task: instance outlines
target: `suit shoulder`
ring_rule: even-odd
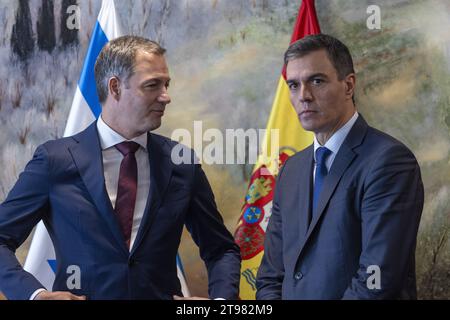
[[[306,148],[296,153],[287,159],[285,165],[287,165],[289,164],[290,166],[298,164],[300,162],[307,161],[313,149],[313,145],[311,145]]]
[[[313,149],[313,145],[310,145],[310,146],[300,151],[289,157],[283,165],[281,169],[280,173],[283,172],[283,174],[288,174],[294,170],[294,171],[298,169],[298,168],[308,164],[309,159],[310,161],[312,151]]]
[[[40,145],[39,147],[44,147],[50,155],[54,152],[59,152],[62,148],[66,148],[70,145],[75,143],[75,142],[72,136],[70,137],[59,138],[55,139],[49,140]]]
[[[401,151],[409,155],[414,156],[412,152],[405,144],[388,134],[372,127],[369,127],[366,138],[365,145],[372,150],[377,153],[389,152],[395,150]]]

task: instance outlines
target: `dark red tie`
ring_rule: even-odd
[[[133,215],[135,207],[137,190],[137,164],[135,154],[139,147],[139,144],[131,141],[125,141],[114,146],[122,153],[124,157],[121,163],[118,184],[117,196],[115,206],[115,211],[119,221],[125,240],[129,248],[130,243],[133,219]]]

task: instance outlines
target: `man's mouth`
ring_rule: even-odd
[[[152,112],[157,114],[163,116],[164,114],[165,109],[164,108],[162,109],[153,109]]]
[[[300,112],[299,116],[307,116],[318,112],[314,110],[304,110]]]

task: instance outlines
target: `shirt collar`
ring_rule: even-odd
[[[120,143],[124,141],[133,141],[139,144],[145,150],[147,150],[147,137],[148,139],[147,132],[141,135],[130,140],[126,139],[107,125],[103,120],[101,115],[100,115],[97,122],[97,126],[100,142],[102,150],[105,150],[116,145],[116,144]]]
[[[325,144],[324,147],[330,150],[333,154],[337,154],[342,144],[359,116],[356,110],[352,117],[339,129],[331,136]],[[322,146],[314,135],[314,161],[315,159],[315,154],[317,149]]]

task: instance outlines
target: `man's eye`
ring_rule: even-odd
[[[294,83],[289,83],[288,86],[290,90],[294,90],[298,88],[298,84]]]
[[[312,80],[312,82],[315,86],[316,85],[323,83],[323,80],[318,78],[316,78]]]

